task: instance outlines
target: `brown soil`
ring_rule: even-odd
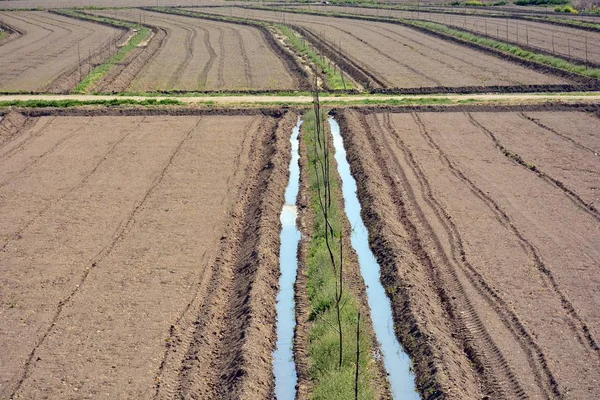
[[[244,90],[295,89],[300,87],[296,74],[290,72],[285,63],[269,46],[263,32],[253,27],[141,10],[112,10],[94,12],[119,19],[137,21],[142,20],[165,31],[166,38],[157,52],[128,87],[129,91],[194,90]]]
[[[393,24],[278,12],[250,10],[242,8],[206,8],[199,8],[202,12],[248,17],[277,22],[283,22],[305,29],[321,40],[338,49],[341,43],[342,53],[353,64],[375,78],[370,86],[392,88],[455,87],[471,87],[568,84],[568,80],[540,73],[488,54],[455,43],[451,43],[432,36],[406,27]]]
[[[0,398],[82,398],[97,397],[158,398],[180,396],[188,398],[270,398],[273,387],[271,354],[275,343],[275,300],[278,283],[279,220],[289,163],[289,134],[297,116],[291,113],[279,118],[252,112],[230,116],[140,116],[22,117],[8,113],[0,123],[3,133],[20,124],[0,146],[0,202],[1,250],[0,345],[5,350],[0,357]]]
[[[506,138],[496,129],[520,118],[525,127],[533,122],[512,113],[385,113],[363,114],[356,111],[344,111],[340,117],[368,226],[372,236],[372,245],[385,271],[384,284],[392,291],[399,336],[415,362],[419,388],[425,397],[445,394],[451,398],[544,398],[594,399],[600,395],[597,372],[600,367],[600,350],[597,345],[600,332],[596,269],[600,262],[600,236],[597,219],[574,201],[564,190],[505,154],[481,124],[488,118],[496,119],[493,131],[501,141]],[[554,149],[558,159],[573,157],[572,143],[566,140]],[[536,113],[536,118],[546,121],[544,113]],[[523,140],[525,132],[512,132]],[[574,132],[563,125],[563,134]],[[548,170],[554,164],[544,159]]]
[[[0,46],[0,91],[29,91],[59,93],[67,93],[95,66],[100,64],[117,50],[115,46],[125,31],[104,25],[40,11],[30,11],[26,12],[0,12],[0,21],[13,27],[21,33],[18,38]],[[79,65],[81,60],[81,77]]]

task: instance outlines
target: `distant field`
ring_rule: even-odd
[[[64,93],[69,91],[80,81],[79,66],[80,61],[84,64],[82,76],[90,69],[89,63],[100,63],[109,56],[110,48],[127,32],[107,26],[40,11],[29,12],[0,12],[0,22],[11,27],[19,33],[16,38],[0,46],[0,91],[32,91]]]
[[[222,0],[159,0],[159,4],[154,0],[4,0],[0,2],[0,9],[31,8],[61,8],[84,7],[96,6],[97,7],[130,7],[153,6],[159,5],[164,6],[189,5],[202,5],[231,4]]]
[[[600,64],[600,32],[596,32],[545,23],[506,18],[496,18],[471,15],[460,15],[420,12],[389,10],[381,10],[366,8],[338,7],[334,6],[319,7],[311,6],[312,10],[358,14],[427,20],[459,28],[465,29],[503,40],[533,47],[561,56],[565,56],[584,61],[588,61]],[[600,19],[595,20],[600,23]]]
[[[94,14],[133,21],[140,21],[159,28],[165,34],[154,39],[161,41],[158,51],[145,61],[146,65],[131,81],[126,88],[130,91],[181,90],[267,90],[271,89],[288,90],[301,88],[302,78],[298,71],[291,71],[284,61],[267,41],[266,33],[254,27],[140,10],[108,10],[94,12]]]
[[[209,13],[261,19],[276,22],[284,22],[307,29],[321,40],[337,48],[341,47],[343,55],[379,80],[378,86],[389,88],[466,87],[568,84],[567,80],[544,74],[470,48],[442,40],[406,27],[384,23],[277,12],[253,10],[231,7],[225,8],[197,8],[191,9]]]

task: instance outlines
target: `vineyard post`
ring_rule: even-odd
[[[361,314],[359,310],[358,315],[357,321],[356,342],[356,358],[355,377],[354,388],[355,396],[355,400],[358,400],[358,395],[359,373],[360,350],[360,324]]]
[[[585,35],[585,54],[586,68],[587,70],[588,56],[588,43],[587,32]]]

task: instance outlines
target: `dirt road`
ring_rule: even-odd
[[[588,92],[586,93],[529,93],[509,94],[425,95],[355,95],[321,96],[321,102],[326,103],[347,103],[355,105],[361,102],[390,101],[406,101],[408,105],[410,102],[426,104],[430,99],[433,104],[436,100],[445,99],[455,103],[464,102],[494,102],[511,104],[528,103],[563,102],[600,103],[600,92]],[[173,99],[190,105],[208,103],[227,105],[248,103],[265,104],[307,104],[312,103],[314,97],[305,95],[257,95],[173,96],[155,97],[145,96],[97,95],[0,95],[0,102],[13,101],[42,100],[70,100],[83,101],[128,99],[142,101],[151,98],[159,100],[164,99]]]

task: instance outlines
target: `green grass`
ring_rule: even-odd
[[[328,86],[334,90],[349,90],[355,88],[346,75],[346,78],[342,77],[340,70],[335,68],[330,64],[324,60],[314,48],[304,40],[301,39],[292,29],[287,26],[279,24],[275,24],[276,28],[285,35],[289,44],[295,49],[297,53],[310,59],[312,63],[322,70],[326,77]]]
[[[407,24],[424,28],[429,30],[447,35],[508,53],[523,59],[529,60],[540,64],[549,66],[588,77],[596,78],[600,78],[600,69],[596,68],[590,68],[584,65],[572,63],[562,58],[537,53],[523,49],[517,46],[496,40],[483,37],[464,31],[451,28],[447,26],[431,22],[414,20],[402,20]]]
[[[354,398],[354,376],[356,343],[355,339],[358,308],[357,298],[346,287],[341,303],[345,305],[342,310],[342,330],[344,334],[343,366],[338,368],[338,339],[335,300],[336,277],[331,266],[325,240],[325,221],[319,207],[317,178],[312,163],[316,158],[314,142],[315,115],[312,111],[304,115],[302,139],[308,148],[310,200],[310,211],[315,217],[313,230],[309,245],[307,260],[307,289],[311,310],[310,316],[312,321],[309,332],[310,377],[313,383],[312,399],[343,400]],[[373,339],[363,327],[361,334],[361,346],[359,392],[359,399],[374,399],[374,382]],[[335,231],[339,232],[344,216],[338,177],[336,173],[332,183],[333,200],[330,215]]]
[[[9,34],[5,31],[0,29],[0,40],[6,37]]]
[[[136,48],[143,40],[147,38],[151,31],[149,28],[131,22],[116,20],[111,18],[96,16],[79,12],[74,10],[60,10],[59,12],[65,15],[87,19],[93,21],[105,23],[115,26],[138,30],[134,37],[124,46],[119,48],[117,52],[102,64],[94,68],[72,91],[74,93],[87,93],[116,65],[126,59],[130,52]]]
[[[37,108],[52,107],[63,108],[94,105],[101,106],[120,106],[129,105],[150,106],[173,105],[182,105],[185,103],[172,99],[164,99],[160,100],[152,99],[139,100],[127,99],[114,99],[110,100],[36,100],[24,100],[0,101],[0,108],[5,107],[16,107]]]

